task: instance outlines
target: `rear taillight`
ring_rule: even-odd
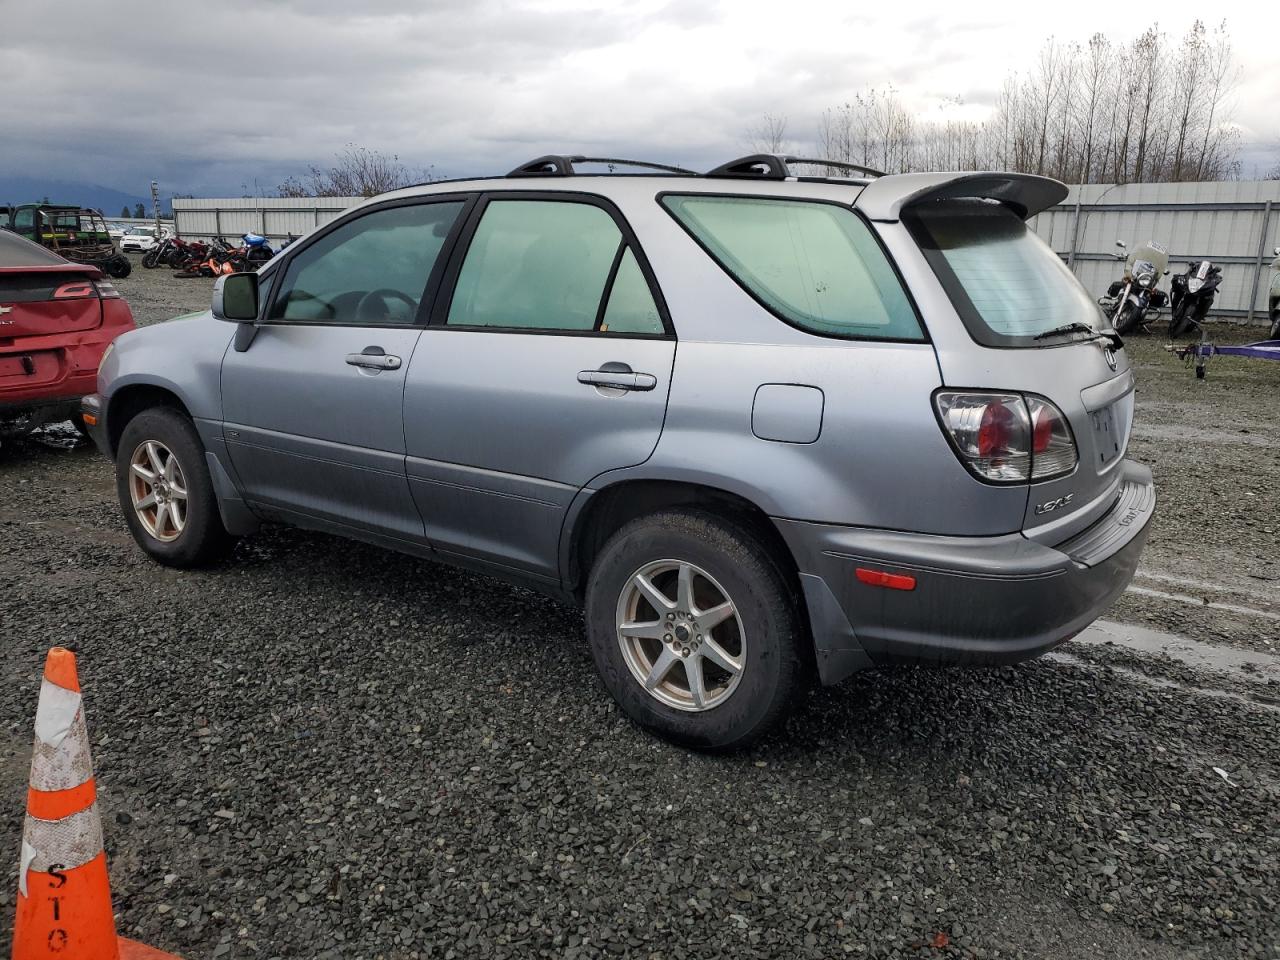
[[[101,299],[111,299],[120,298],[121,295],[111,282],[104,280],[94,281],[94,285]]]
[[[1033,481],[1046,480],[1069,473],[1075,468],[1077,461],[1077,450],[1069,427],[1062,413],[1046,399],[1028,395],[1026,399],[1032,427],[1032,464],[1031,477]]]
[[[62,284],[55,289],[51,298],[55,300],[68,299],[82,299],[92,297],[94,293],[94,286],[92,281],[77,280],[72,282]]]
[[[941,423],[961,461],[980,479],[996,483],[1020,483],[1050,479],[1070,472],[1076,466],[1077,454],[1073,437],[1062,413],[1049,400],[1016,394],[979,391],[959,392],[942,391],[935,395],[935,403]]]

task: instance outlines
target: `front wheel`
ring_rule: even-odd
[[[153,407],[135,416],[126,426],[117,450],[116,473],[118,498],[131,534],[142,549],[161,564],[184,568],[202,566],[222,556],[231,540],[222,524],[202,445],[191,421],[181,413],[168,407]]]
[[[673,511],[641,518],[623,527],[605,545],[591,571],[587,590],[586,621],[594,661],[606,688],[631,719],[650,732],[682,745],[709,750],[728,750],[748,745],[780,720],[794,697],[799,675],[797,651],[803,633],[792,592],[774,559],[747,528],[701,512]]]
[[[144,254],[141,262],[143,267],[149,269],[156,268],[159,264],[159,254],[161,252],[157,249],[153,249]]]
[[[1184,296],[1172,313],[1169,324],[1169,337],[1174,340],[1185,331],[1189,325],[1187,318],[1189,310],[1189,297]]]
[[[1268,339],[1275,340],[1280,338],[1280,309],[1275,309],[1272,313],[1272,321],[1268,336]]]
[[[1137,326],[1137,309],[1134,303],[1127,301],[1122,306],[1113,323],[1113,327],[1119,335],[1129,334]]]

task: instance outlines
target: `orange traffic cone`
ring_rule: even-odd
[[[19,890],[13,940],[12,960],[48,960],[55,955],[73,960],[159,960],[173,957],[116,935],[88,735],[73,652],[55,646],[47,656],[35,723],[35,738],[19,874]]]

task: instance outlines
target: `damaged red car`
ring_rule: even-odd
[[[82,431],[86,428],[79,409],[79,398],[94,391],[98,366],[115,337],[135,327],[130,307],[97,267],[72,262],[9,231],[0,228],[0,438],[19,436],[47,423],[70,420]]]

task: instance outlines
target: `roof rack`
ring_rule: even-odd
[[[796,164],[805,164],[858,172],[873,177],[886,176],[883,172],[867,167],[841,161],[766,154],[754,154],[730,161],[708,172],[707,177],[728,177],[782,180],[792,176],[790,166]]]
[[[644,161],[621,158],[553,155],[545,155],[521,165],[507,174],[508,177],[567,176],[578,175],[574,165],[588,163],[629,166],[681,175],[696,176],[697,172],[676,166]]]

